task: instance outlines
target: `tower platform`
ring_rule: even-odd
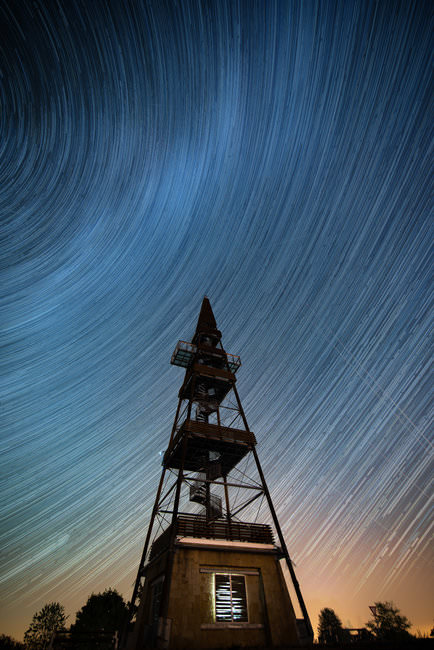
[[[164,456],[163,465],[168,468],[177,469],[181,467],[184,440],[186,439],[186,449],[184,465],[184,470],[191,471],[200,471],[205,464],[209,464],[209,452],[213,452],[216,456],[215,461],[220,467],[220,476],[226,476],[256,444],[256,439],[253,433],[249,431],[236,429],[194,420],[186,420],[180,428]]]
[[[199,386],[204,388],[207,393],[212,391],[213,399],[217,404],[221,403],[232,388],[236,380],[235,375],[227,369],[214,367],[194,362],[188,370],[183,384],[178,395],[179,399],[202,399],[203,395]],[[193,379],[196,384],[193,389]],[[200,381],[196,381],[197,377],[200,377]]]
[[[274,549],[274,539],[271,527],[265,524],[229,521],[224,519],[209,521],[204,516],[191,514],[193,515],[182,515],[177,518],[175,529],[175,534],[178,541],[192,540],[199,541],[208,540],[212,542],[225,540],[231,543],[236,542],[247,544],[265,545]],[[173,523],[152,543],[149,560],[153,559],[168,548],[173,530]]]

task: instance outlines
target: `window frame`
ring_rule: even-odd
[[[151,582],[150,586],[150,625],[156,625],[158,624],[162,594],[165,577],[166,576],[162,575]]]
[[[245,624],[249,623],[249,612],[246,573],[238,571],[228,571],[222,570],[222,571],[213,571],[213,583],[214,617],[215,624]],[[230,587],[230,608],[231,616],[230,620],[226,619],[223,620],[218,618],[217,609],[217,589],[216,576],[227,576]],[[244,601],[246,617],[244,618],[234,618],[234,605],[232,595],[233,591],[232,586],[232,577],[242,578],[244,586]]]

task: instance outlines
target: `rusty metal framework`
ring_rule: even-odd
[[[185,377],[178,395],[178,403],[168,446],[163,458],[163,466],[130,605],[130,620],[134,617],[140,592],[144,582],[147,564],[163,553],[167,554],[166,578],[164,582],[160,606],[160,617],[167,616],[171,571],[177,536],[278,545],[288,568],[302,614],[307,636],[312,636],[312,627],[257,453],[255,435],[249,428],[236,386],[236,373],[241,365],[240,357],[225,352],[208,298],[204,297],[195,333],[191,342],[179,341],[171,358],[171,364],[185,368]],[[262,505],[267,505],[274,526],[275,534],[270,525],[257,523]],[[251,517],[255,511],[254,521],[244,521],[239,518],[241,514]]]

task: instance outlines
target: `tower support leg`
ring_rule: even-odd
[[[299,585],[280,526],[261,466],[255,447],[253,445],[252,450],[258,471],[273,521],[285,559],[293,584],[305,623],[307,635],[313,638],[313,630],[310,620]],[[248,425],[237,390],[234,384],[233,388],[236,398],[239,410],[247,431],[249,429]]]
[[[162,649],[167,648],[170,640],[170,623],[167,618],[169,606],[170,589],[174,562],[175,546],[177,530],[177,521],[182,482],[188,439],[188,434],[185,434],[182,446],[182,451],[180,467],[178,473],[172,519],[172,525],[170,544],[167,556],[167,560],[160,608],[159,625],[157,641],[157,647]]]
[[[160,497],[166,472],[164,467],[161,475],[156,497],[147,534],[143,551],[141,558],[137,575],[129,607],[128,618],[124,626],[120,642],[120,648],[126,647],[128,632],[128,625],[133,617],[135,609],[135,604],[137,597],[142,576],[142,572],[146,559],[155,518],[158,511]]]

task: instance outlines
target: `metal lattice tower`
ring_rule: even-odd
[[[178,540],[186,537],[205,540],[258,544],[274,544],[281,558],[285,560],[302,615],[298,622],[304,629],[305,638],[313,638],[312,627],[256,450],[256,439],[249,427],[236,386],[236,373],[241,365],[240,357],[225,352],[209,300],[206,296],[203,301],[195,332],[191,342],[179,341],[170,362],[185,369],[184,381],[179,391],[177,408],[168,446],[163,458],[161,475],[131,600],[130,618],[134,618],[144,586],[148,565],[161,555],[165,557],[165,577],[156,607],[158,619],[165,620],[168,612],[173,562]],[[258,522],[259,515],[266,509],[273,526]],[[248,515],[250,520],[241,519],[242,515]]]

